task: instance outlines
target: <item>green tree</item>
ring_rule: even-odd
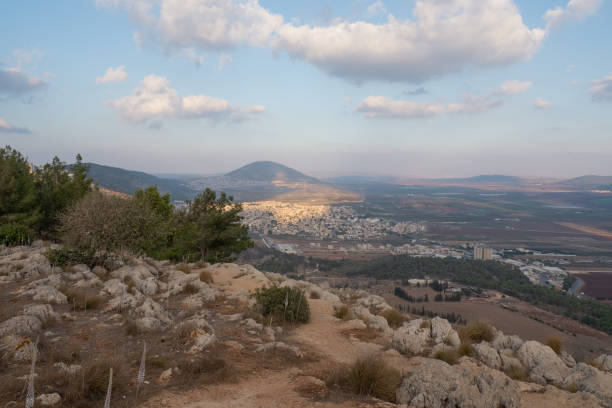
[[[210,263],[223,262],[230,262],[234,260],[234,255],[254,246],[248,235],[248,227],[241,224],[242,217],[240,214],[242,210],[241,204],[234,202],[233,197],[223,193],[218,197],[214,191],[207,188],[204,192],[196,196],[193,201],[189,203],[189,208],[178,215],[177,245],[187,253],[199,252],[200,258]]]
[[[4,224],[15,223],[20,224],[28,228],[34,225],[38,218],[38,213],[37,209],[38,197],[35,181],[28,162],[20,153],[9,146],[0,149],[0,223]]]
[[[137,190],[134,194],[134,199],[137,204],[149,206],[157,214],[165,220],[169,220],[173,214],[174,210],[174,207],[171,202],[170,198],[170,194],[160,195],[157,186],[151,186],[143,190]]]

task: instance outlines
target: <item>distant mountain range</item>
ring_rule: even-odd
[[[575,178],[563,181],[559,184],[580,188],[610,188],[612,185],[612,176],[585,175],[580,177]]]
[[[247,181],[273,183],[273,182],[296,183],[300,183],[317,184],[321,183],[318,179],[306,175],[296,170],[275,162],[267,161],[256,161],[231,172],[226,174],[225,177],[241,181]]]
[[[197,192],[185,185],[180,180],[160,178],[143,172],[135,171],[92,163],[86,163],[90,166],[89,175],[95,183],[104,188],[115,191],[128,194],[133,194],[136,190],[145,188],[155,185],[162,194],[169,193],[173,200],[183,200],[193,198]]]

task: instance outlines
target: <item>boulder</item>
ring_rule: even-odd
[[[61,403],[61,396],[57,393],[53,393],[51,394],[45,394],[39,395],[36,399],[37,403],[41,406],[52,406],[57,405]]]
[[[353,315],[364,321],[367,325],[375,330],[382,332],[386,334],[390,334],[394,331],[389,327],[387,320],[383,316],[373,315],[366,307],[358,305],[353,308],[352,311]]]
[[[55,313],[52,306],[49,304],[36,304],[25,307],[23,313],[25,315],[38,317],[37,318],[44,324],[50,321],[57,320],[60,318],[59,314]]]
[[[343,328],[346,330],[363,330],[367,328],[367,326],[362,320],[358,319],[354,319],[344,322],[343,323]]]
[[[599,400],[604,407],[608,408],[612,408],[612,374],[606,373],[584,363],[578,363],[571,373],[564,381],[562,385],[564,388],[575,387],[579,391],[592,394]]]
[[[101,290],[101,294],[106,294],[114,297],[128,293],[127,292],[127,286],[119,279],[115,278],[109,280],[104,283],[104,286]]]
[[[515,352],[510,349],[503,349],[499,354],[501,361],[501,369],[505,371],[516,371],[525,370],[520,360],[516,357]]]
[[[153,318],[159,321],[164,325],[168,325],[172,322],[168,313],[163,307],[163,306],[156,302],[152,299],[147,297],[142,304],[133,311],[138,316],[144,318]]]
[[[497,350],[490,346],[488,342],[480,342],[482,343],[472,345],[472,349],[474,350],[475,357],[489,367],[498,370],[502,368],[502,360]]]
[[[449,322],[445,319],[439,317],[435,317],[430,320],[430,328],[431,332],[430,334],[435,343],[444,343],[450,346],[458,347],[461,343],[458,333],[454,330]]]
[[[23,292],[21,296],[32,296],[32,300],[37,300],[45,303],[66,304],[67,302],[67,297],[62,293],[57,290],[54,286],[46,285],[41,285],[43,286],[38,286],[30,290]]]
[[[601,355],[595,359],[595,363],[596,362],[601,365],[602,369],[607,372],[612,372],[612,355]]]
[[[120,295],[113,298],[108,301],[104,309],[105,313],[111,311],[121,313],[124,311],[128,311],[137,306],[138,302],[137,298],[130,294],[127,293]]]
[[[304,356],[300,349],[294,346],[288,345],[282,342],[271,342],[269,343],[262,344],[256,347],[256,352],[267,352],[279,350],[288,352],[294,356],[300,358]]]
[[[420,364],[412,368],[404,378],[396,393],[397,403],[416,407],[439,408],[453,408],[457,407],[476,408],[488,408],[495,407],[516,408],[520,407],[520,397],[519,390],[516,384],[504,374],[486,367],[479,366],[464,358],[460,364],[452,367],[443,361],[431,359],[426,359]]]
[[[504,333],[498,330],[491,344],[492,347],[499,351],[506,349],[509,349],[513,351],[518,351],[523,344],[523,340],[519,337],[515,335],[508,336],[503,334]]]
[[[250,318],[248,319],[243,320],[243,325],[249,330],[253,330],[260,331],[263,329],[263,325],[259,323],[257,323],[254,319]]]
[[[34,349],[34,344],[29,338],[18,335],[10,334],[0,338],[0,350],[6,350],[8,358],[16,362],[30,362],[33,355]]]
[[[204,349],[210,346],[215,343],[216,337],[214,334],[205,332],[204,330],[197,328],[192,331],[191,336],[193,340],[194,344],[187,353],[194,354],[201,353]]]
[[[27,336],[31,335],[41,330],[42,326],[42,323],[37,317],[29,315],[19,315],[21,316],[16,316],[1,323],[0,324],[0,337],[10,334],[16,335],[19,334]]]
[[[575,360],[570,354],[563,350],[559,355],[559,356],[564,363],[565,363],[568,368],[573,368],[577,365]]]
[[[415,355],[422,354],[427,346],[429,345],[430,337],[430,331],[429,327],[421,328],[423,321],[422,319],[416,319],[407,323],[393,332],[392,341],[392,347],[401,353],[411,355]]]
[[[560,385],[569,374],[569,370],[567,366],[551,348],[536,341],[526,341],[517,352],[518,358],[524,366],[530,370],[529,378],[536,383],[544,385],[549,384]]]

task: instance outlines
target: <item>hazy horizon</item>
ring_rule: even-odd
[[[37,2],[28,0],[0,4],[2,42],[0,46],[0,145],[12,145],[36,163],[48,162],[55,154],[69,163],[79,151],[87,161],[150,173],[224,173],[256,160],[272,160],[312,175],[366,174],[424,178],[467,177],[482,174],[503,174],[534,178],[570,178],[589,174],[612,175],[612,54],[605,38],[612,38],[612,3],[595,0],[498,0],[484,4],[475,0],[360,0],[283,2],[278,0],[109,0]]]

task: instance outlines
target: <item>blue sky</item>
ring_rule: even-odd
[[[558,177],[612,173],[612,3],[599,0],[544,1],[504,0],[337,1],[205,0],[145,0],[39,1],[19,0],[0,3],[0,143],[14,146],[39,164],[57,155],[68,162],[78,151],[89,161],[151,172],[214,173],[228,171],[255,160],[274,160],[315,175],[363,173],[429,177],[501,173],[525,176]]]

